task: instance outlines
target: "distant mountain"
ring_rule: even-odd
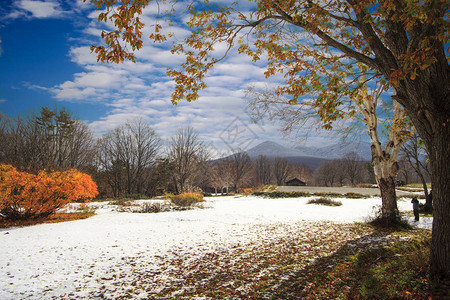
[[[286,147],[274,142],[266,141],[246,151],[251,158],[255,158],[259,155],[264,155],[268,157],[308,157],[312,157],[330,160],[332,159],[341,158],[346,154],[350,152],[355,152],[365,160],[371,160],[370,144],[364,143],[333,144],[329,146],[319,147],[297,146],[293,148]]]
[[[313,172],[318,167],[322,161],[341,158],[346,154],[350,152],[355,152],[365,160],[371,160],[370,144],[359,143],[335,144],[329,146],[319,147],[297,146],[298,147],[290,148],[286,147],[274,142],[266,141],[246,151],[249,156],[253,159],[260,155],[264,155],[270,158],[280,157],[285,158],[292,163],[307,164]]]
[[[355,152],[365,160],[369,161],[372,157],[371,153],[370,144],[366,143],[349,143],[345,144],[334,144],[329,146],[319,147],[296,146],[294,149],[298,150],[306,155],[310,155],[323,158],[332,159],[340,158],[344,157],[347,153],[351,152]]]
[[[277,143],[269,141],[266,141],[246,151],[250,158],[254,159],[261,155],[266,156],[272,159],[276,157],[281,157],[287,159],[291,163],[300,164],[304,164],[308,166],[313,171],[319,166],[322,161],[327,159],[323,157],[317,157],[312,153],[303,151],[299,149],[293,148],[288,148]]]
[[[271,158],[276,157],[286,157],[307,156],[311,156],[306,154],[305,154],[300,150],[293,148],[288,148],[277,143],[269,141],[266,141],[246,151],[249,156],[253,159],[260,155],[264,155]]]
[[[371,160],[370,145],[368,144],[334,144],[329,146],[319,147],[298,146],[293,148],[289,148],[274,142],[266,141],[246,151],[250,158],[254,159],[261,155],[267,156],[272,159],[276,157],[281,157],[286,159],[291,163],[304,164],[310,167],[311,171],[314,171],[320,164],[323,160],[330,160],[338,158],[342,158],[345,154],[353,151],[357,153],[365,160]],[[226,159],[227,157],[218,160]]]

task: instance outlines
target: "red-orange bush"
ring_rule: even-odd
[[[96,185],[90,176],[73,169],[61,172],[50,172],[42,171],[36,175],[18,171],[10,165],[0,165],[0,214],[7,219],[24,219],[44,217],[53,213],[59,208],[70,202],[81,199],[89,200],[98,194]]]
[[[242,193],[246,195],[251,195],[249,194],[253,193],[253,189],[251,188],[243,188],[239,191]]]

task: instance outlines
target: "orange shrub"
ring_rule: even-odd
[[[178,195],[174,195],[169,193],[164,195],[166,196],[165,197],[170,199],[172,203],[178,206],[187,207],[191,206],[194,204],[204,201],[203,196],[203,195],[198,193],[192,192],[186,192]]]
[[[53,213],[59,208],[68,203],[81,199],[88,200],[97,195],[97,186],[90,176],[73,169],[61,172],[50,172],[42,171],[36,175],[18,171],[10,165],[0,165],[0,214],[7,219],[24,219],[44,217]]]
[[[246,195],[251,195],[249,194],[253,193],[253,189],[251,188],[243,188],[242,191],[242,193]]]

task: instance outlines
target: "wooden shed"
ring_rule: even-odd
[[[306,183],[297,178],[292,178],[294,179],[291,179],[287,181],[286,182],[286,186],[306,186]]]

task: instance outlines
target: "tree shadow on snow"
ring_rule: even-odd
[[[326,298],[365,299],[384,299],[388,298],[407,299],[426,299],[432,295],[434,299],[443,299],[449,295],[441,288],[432,290],[428,282],[428,272],[427,263],[428,251],[423,250],[430,245],[415,243],[404,244],[407,250],[402,252],[401,248],[391,251],[386,248],[387,236],[396,231],[392,229],[377,229],[372,233],[349,241],[331,255],[316,259],[313,263],[292,274],[280,283],[273,287],[272,296],[276,299],[322,299]],[[403,256],[417,255],[417,265],[410,266],[410,261],[401,257]],[[405,270],[395,270],[389,271],[389,267],[405,264]],[[401,278],[394,278],[399,274],[406,274]],[[392,264],[392,260],[398,260]],[[389,278],[390,273],[393,278]]]

